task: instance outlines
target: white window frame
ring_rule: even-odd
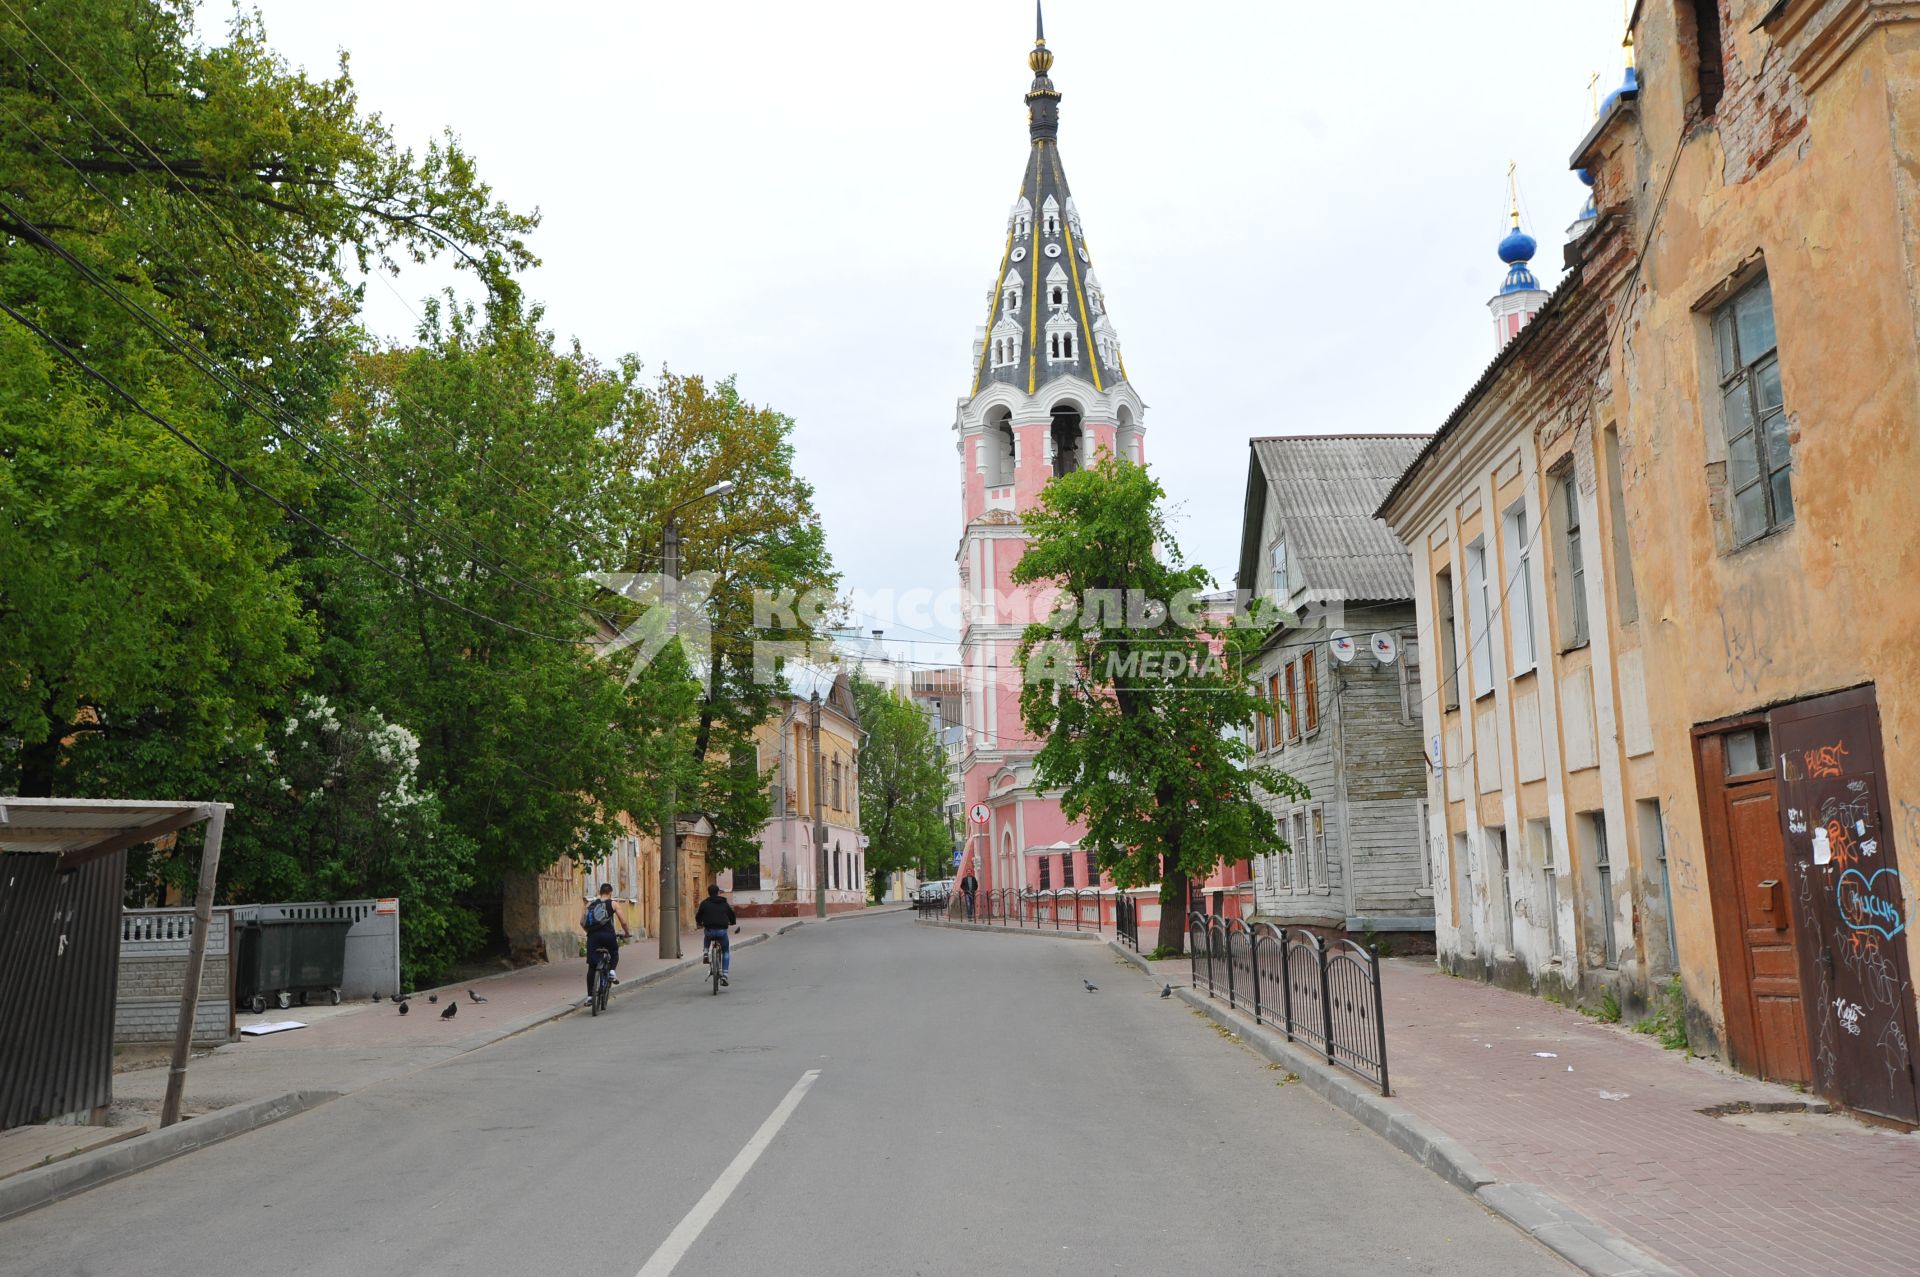
[[[1430,803],[1426,798],[1414,799],[1419,843],[1419,879],[1418,894],[1430,896],[1434,894],[1434,868],[1436,857],[1436,846],[1430,821]]]
[[[1487,571],[1487,551],[1484,539],[1477,539],[1466,547],[1469,661],[1473,682],[1471,694],[1475,701],[1493,693],[1493,663],[1491,645],[1491,611],[1490,584]]]
[[[1518,677],[1537,669],[1538,659],[1531,585],[1532,546],[1529,534],[1528,512],[1524,498],[1508,508],[1503,517],[1503,530],[1507,539],[1511,569],[1507,576],[1505,590],[1512,648],[1510,656],[1511,677]]]
[[[1309,838],[1308,882],[1310,890],[1323,895],[1330,894],[1331,889],[1326,850],[1326,828],[1324,803],[1316,802],[1309,805],[1306,812],[1306,825]]]

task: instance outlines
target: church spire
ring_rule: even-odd
[[[1034,78],[1024,98],[1029,110],[1030,150],[1019,193],[1008,217],[1006,245],[991,289],[988,324],[977,332],[973,388],[975,395],[992,383],[1008,384],[1030,395],[1057,378],[1077,377],[1102,394],[1127,378],[1117,338],[1057,149],[1059,94],[1049,77],[1055,54],[1047,45],[1041,9],[1036,3],[1036,39],[1027,59]]]
[[[1030,136],[1035,141],[1056,141],[1058,133],[1058,107],[1061,96],[1048,76],[1055,57],[1046,44],[1041,0],[1036,0],[1036,44],[1028,58],[1028,65],[1034,73],[1034,79],[1025,98],[1029,108]]]

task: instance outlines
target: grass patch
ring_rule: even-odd
[[[1179,959],[1189,956],[1182,950],[1175,950],[1163,945],[1157,947],[1149,953],[1142,956],[1148,961],[1159,961]]]
[[[1654,1011],[1633,1027],[1635,1031],[1644,1035],[1657,1037],[1663,1047],[1669,1050],[1689,1051],[1685,1020],[1685,1001],[1680,978],[1676,973],[1656,995]]]
[[[1618,999],[1610,990],[1603,994],[1599,1007],[1580,1006],[1580,1013],[1601,1023],[1618,1024],[1622,1017],[1622,1010]]]

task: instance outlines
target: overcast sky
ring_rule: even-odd
[[[557,331],[605,357],[635,351],[650,367],[737,377],[743,395],[796,418],[799,469],[815,484],[833,552],[849,586],[872,591],[951,587],[961,511],[952,422],[1025,160],[1030,0],[543,0],[465,0],[460,5],[383,0],[257,0],[272,42],[290,61],[324,74],[347,49],[361,98],[411,144],[454,128],[502,199],[543,213],[530,288]],[[1565,230],[1585,197],[1566,160],[1591,121],[1589,74],[1610,89],[1622,75],[1619,1],[1376,0],[1367,6],[1152,0],[1047,0],[1048,30],[1062,102],[1061,154],[1136,388],[1148,403],[1146,454],[1175,504],[1182,548],[1231,584],[1250,435],[1434,430],[1495,352],[1486,301],[1499,285],[1508,160],[1518,162],[1524,224],[1543,244],[1536,271],[1552,286]],[[415,321],[398,295],[373,285],[368,308],[376,330],[404,337]],[[440,274],[414,271],[395,285],[411,302],[441,284]],[[894,616],[888,639],[926,639]],[[951,654],[928,642],[918,660]]]

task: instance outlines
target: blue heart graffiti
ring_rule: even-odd
[[[1899,892],[1900,876],[1896,869],[1882,869],[1869,876],[1856,869],[1849,868],[1843,872],[1837,885],[1837,900],[1841,916],[1848,927],[1856,931],[1874,931],[1891,940],[1905,929],[1905,920],[1902,916]],[[1891,898],[1876,893],[1875,886],[1883,876],[1890,879]]]

